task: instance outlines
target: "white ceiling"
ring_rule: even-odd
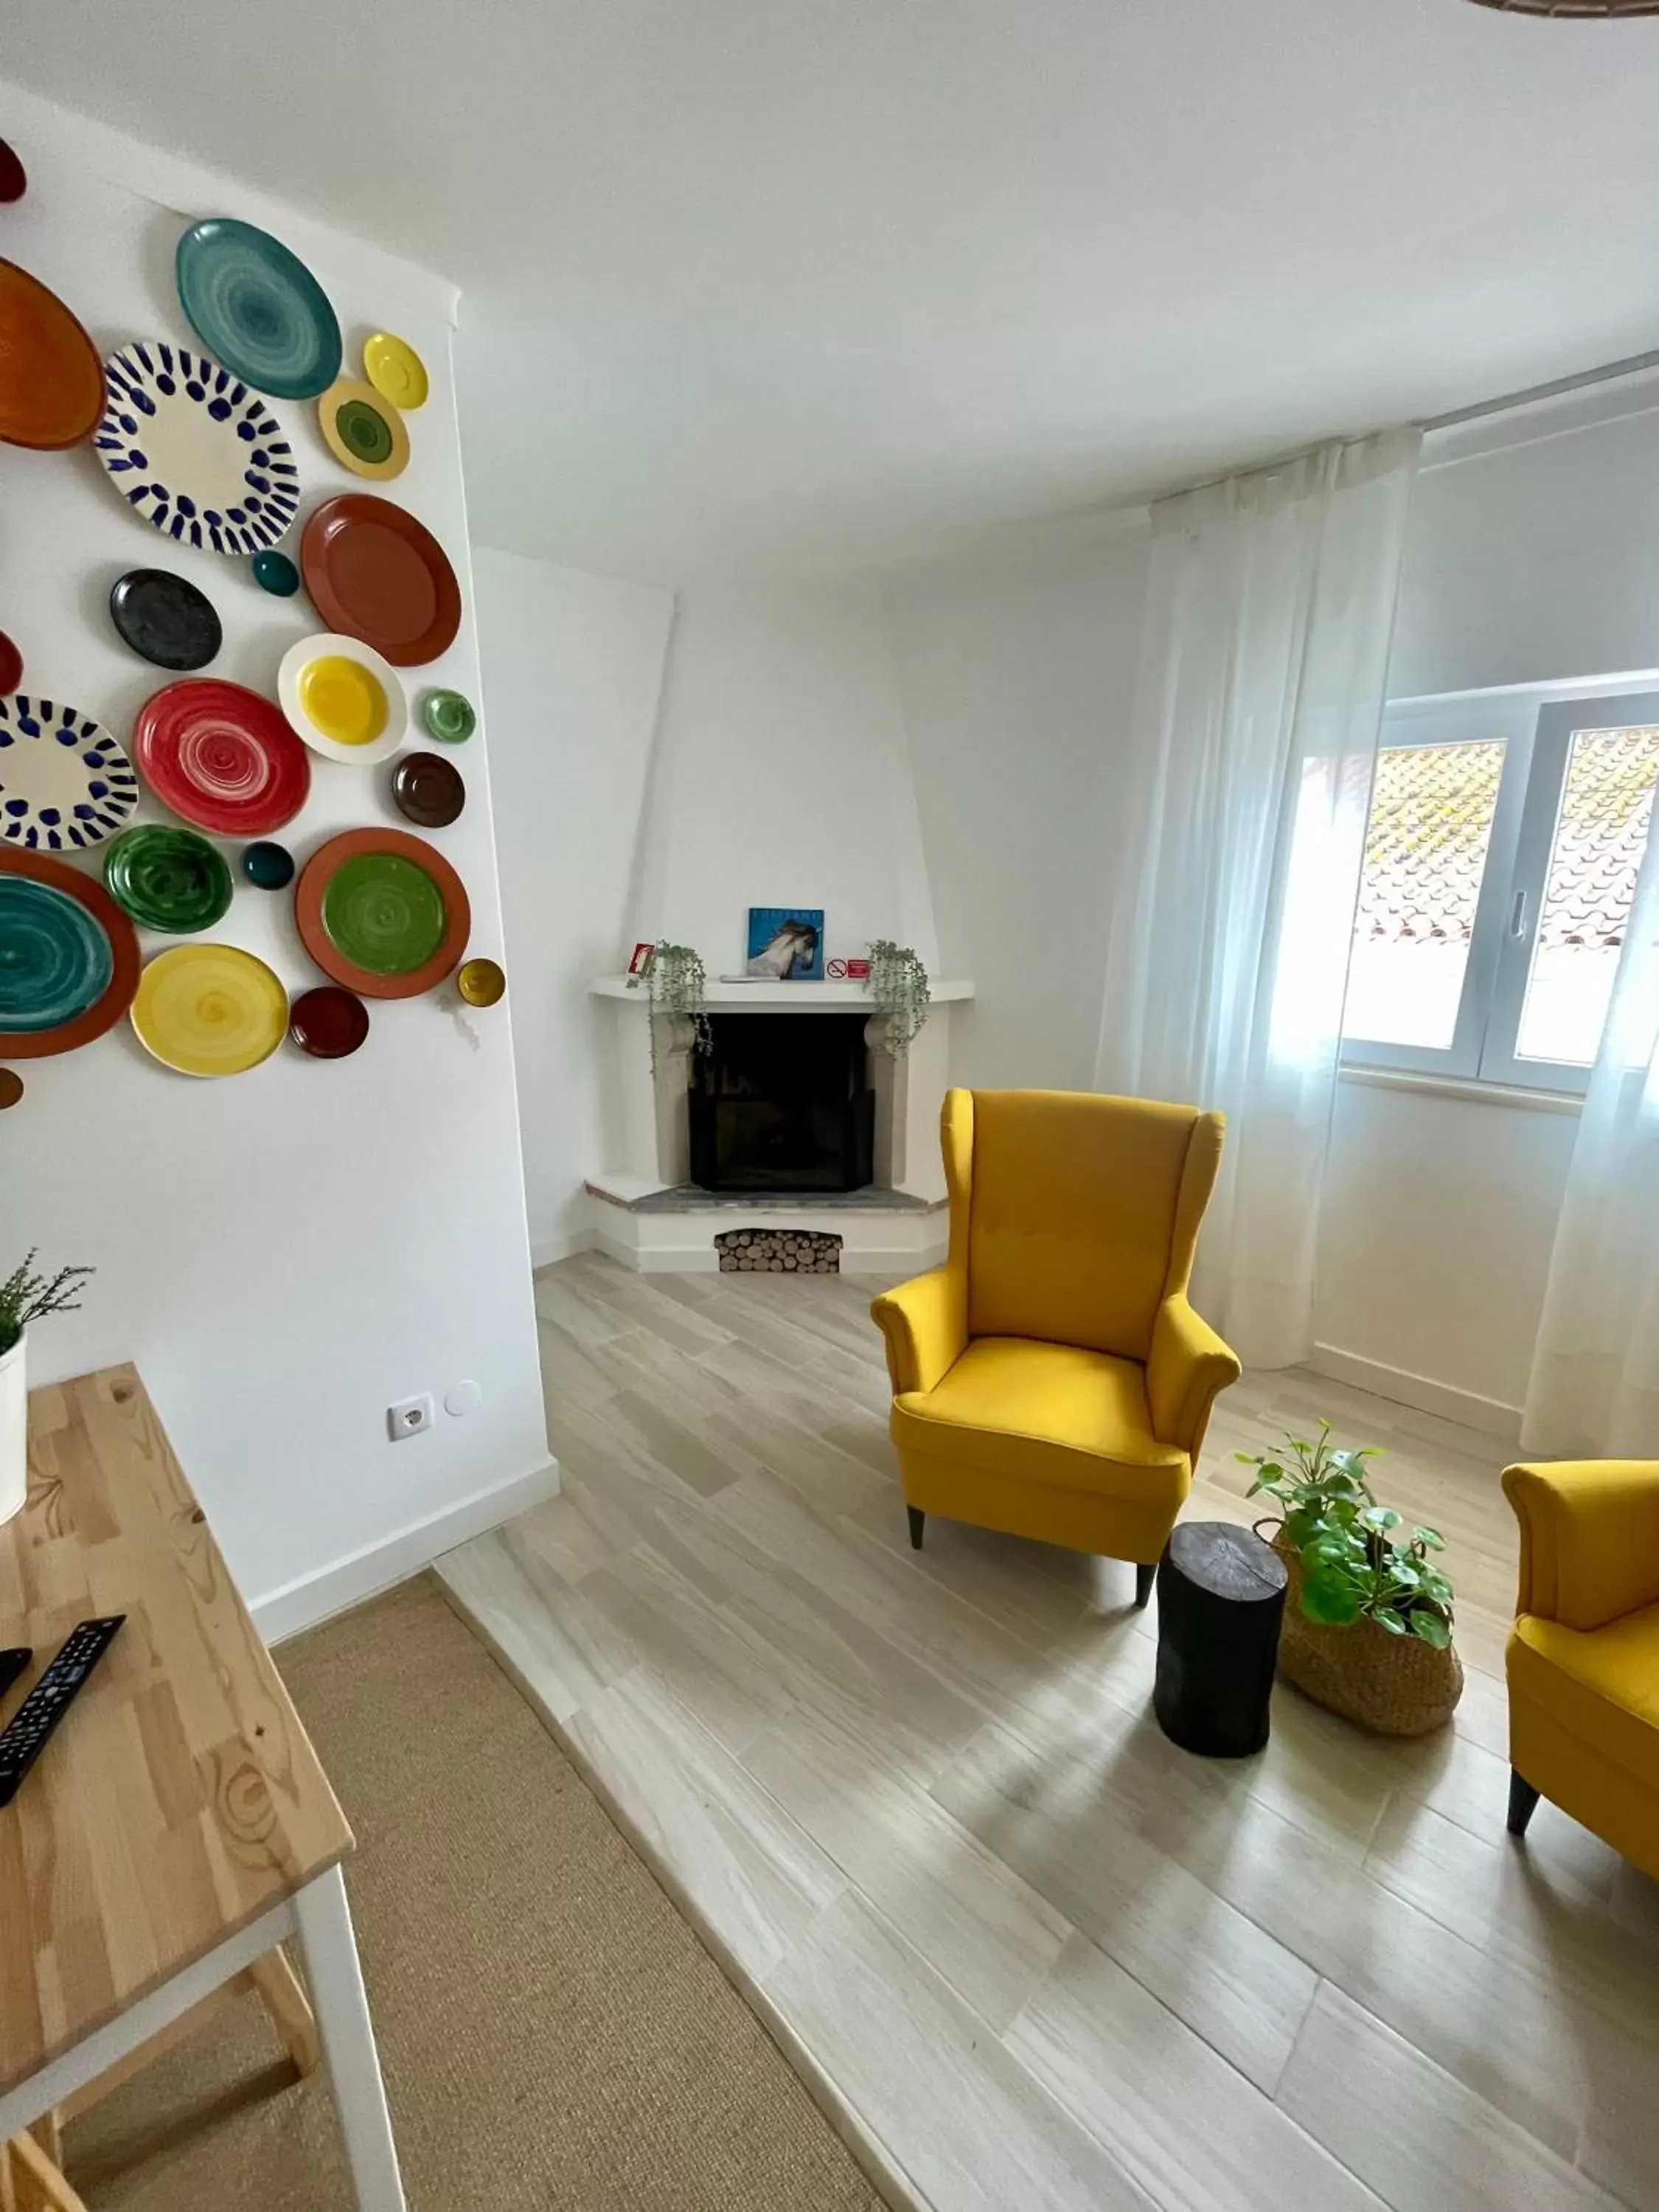
[[[1659,345],[1659,21],[1576,24],[1504,15],[1456,0],[7,0],[0,66],[49,95],[210,162],[442,270],[463,285],[462,389],[475,532],[483,540],[592,567],[667,576],[701,564],[877,557],[987,522],[1132,498],[1315,438],[1452,407]]]

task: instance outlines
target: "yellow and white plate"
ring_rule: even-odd
[[[410,461],[410,439],[398,407],[371,385],[354,379],[340,378],[318,400],[319,424],[324,440],[337,459],[356,475],[377,481],[400,476]]]
[[[284,655],[276,678],[279,702],[287,720],[306,744],[325,758],[362,766],[387,758],[402,743],[408,726],[408,702],[395,669],[374,648],[354,638],[322,632],[297,641]]]
[[[131,1019],[140,1041],[158,1060],[176,1071],[196,1077],[216,1078],[239,1074],[259,1064],[275,1052],[286,1033],[289,1014],[287,993],[278,977],[262,960],[240,948],[222,943],[191,942],[160,953],[144,967],[131,1010]]]

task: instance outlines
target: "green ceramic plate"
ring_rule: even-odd
[[[322,923],[328,938],[344,957],[374,975],[408,975],[431,959],[446,937],[446,905],[438,886],[423,868],[396,854],[369,851],[343,863],[330,880],[322,900]]]
[[[441,742],[454,744],[461,743],[473,735],[477,721],[476,710],[464,695],[452,689],[434,689],[423,694],[420,709],[422,719],[428,732]]]
[[[105,884],[112,899],[141,927],[171,933],[192,934],[213,925],[230,906],[234,886],[228,865],[213,845],[191,830],[142,824],[120,833],[111,843],[104,861]]]

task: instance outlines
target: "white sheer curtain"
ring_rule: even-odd
[[[1540,1456],[1659,1456],[1659,838],[1650,831],[1601,1044],[1581,1118],[1553,1251],[1524,1413],[1522,1447]]]
[[[1230,1125],[1221,1178],[1203,1231],[1194,1297],[1249,1365],[1287,1365],[1310,1352],[1316,1218],[1333,1100],[1348,959],[1418,432],[1404,429],[1316,450],[1288,464],[1205,488],[1155,506],[1150,590],[1136,692],[1121,866],[1109,939],[1097,1077],[1100,1089],[1222,1109]]]

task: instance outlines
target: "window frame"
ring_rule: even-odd
[[[1343,1067],[1444,1077],[1493,1086],[1582,1097],[1589,1086],[1589,1066],[1518,1058],[1516,1051],[1546,881],[1563,800],[1572,735],[1581,730],[1659,726],[1659,690],[1615,689],[1602,683],[1390,702],[1385,709],[1378,750],[1437,744],[1502,741],[1505,750],[1452,1041],[1447,1048],[1401,1045],[1343,1034],[1340,1057]],[[1523,926],[1518,936],[1510,927],[1517,894],[1524,894]]]

